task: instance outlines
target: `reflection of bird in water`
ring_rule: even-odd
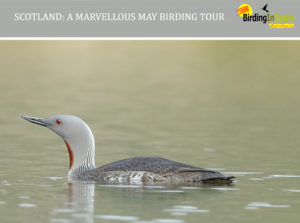
[[[126,182],[170,182],[175,183],[198,182],[210,183],[221,182],[231,183],[233,178],[225,176],[218,172],[197,167],[157,157],[137,157],[118,161],[96,168],[94,160],[95,146],[94,137],[89,127],[84,121],[77,117],[69,115],[56,115],[46,118],[38,118],[23,116],[22,117],[26,120],[49,128],[62,137],[68,149],[70,160],[70,169],[68,175],[68,179],[76,179],[90,181],[103,181]]]
[[[93,223],[94,221],[94,190],[95,184],[91,182],[77,181],[72,181],[74,182],[69,182],[68,187],[69,185],[69,208],[75,212],[73,213],[78,213],[73,216],[73,221],[71,222],[80,222]]]
[[[267,4],[261,9],[267,12],[268,14],[269,12],[269,10],[267,10],[267,5],[269,4]]]

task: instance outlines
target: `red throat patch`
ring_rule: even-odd
[[[70,165],[69,169],[71,169],[73,164],[74,158],[74,156],[70,146],[66,140],[65,143],[67,147],[69,155],[70,161]]]

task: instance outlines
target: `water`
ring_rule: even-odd
[[[299,218],[300,179],[299,158],[300,107],[299,42],[285,41],[257,41],[253,42],[241,41],[155,41],[52,41],[0,41],[0,61],[1,65],[0,98],[1,103],[0,118],[0,215],[1,222],[48,222],[52,223],[81,222],[179,223],[208,222],[234,223],[239,222],[296,222]],[[21,114],[42,117],[58,114],[72,114],[82,117],[90,126],[96,139],[96,162],[98,166],[120,159],[137,156],[159,156],[203,167],[215,169],[229,175],[237,176],[234,186],[166,185],[118,185],[68,182],[66,177],[69,164],[67,150],[62,140],[46,128],[31,124],[19,118]]]

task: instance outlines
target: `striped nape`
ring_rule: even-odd
[[[76,168],[70,171],[69,176],[75,176],[83,172],[90,170],[97,168],[96,167],[94,159],[95,150],[94,145],[94,141],[90,142],[87,150],[86,157],[80,165]]]

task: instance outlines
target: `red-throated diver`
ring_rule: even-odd
[[[137,181],[142,182],[156,182],[154,181],[181,183],[190,182],[218,182],[227,181],[231,183],[233,176],[227,177],[218,172],[176,162],[167,159],[156,157],[138,157],[121,160],[96,168],[94,159],[95,149],[94,137],[89,127],[83,120],[78,117],[70,115],[57,115],[46,118],[38,118],[26,116],[20,116],[30,122],[47,127],[63,138],[69,152],[70,164],[68,178],[73,179],[92,181],[105,181],[128,182],[133,182]]]

